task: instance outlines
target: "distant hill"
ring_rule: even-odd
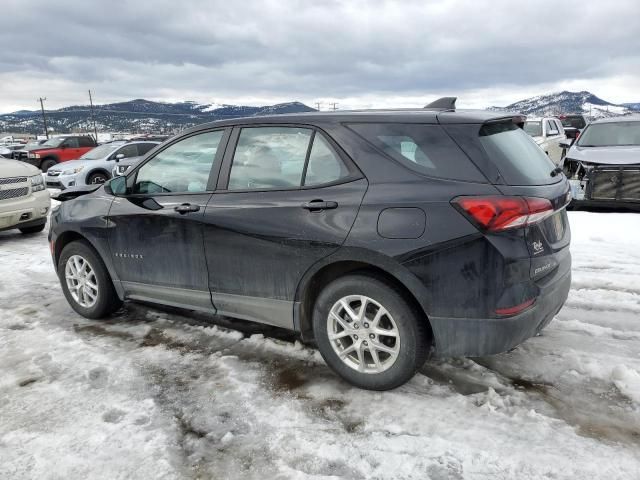
[[[563,91],[561,92],[538,96],[519,101],[505,107],[489,107],[489,110],[522,113],[529,116],[556,115],[567,113],[581,113],[594,118],[608,117],[636,113],[640,113],[640,103],[616,104],[606,101],[587,91],[575,92]]]
[[[94,106],[96,122],[99,131],[106,132],[155,133],[172,133],[202,123],[228,118],[290,113],[310,112],[316,110],[299,102],[292,102],[266,106],[250,106],[203,104],[189,101],[173,103],[157,102],[141,99],[136,99],[130,101]],[[55,110],[46,111],[48,127],[58,133],[66,133],[94,130],[90,118],[90,107],[86,105],[65,107]],[[39,134],[44,131],[41,112],[23,110],[0,116],[0,132]]]

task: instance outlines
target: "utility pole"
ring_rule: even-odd
[[[40,97],[39,100],[39,101],[41,105],[41,109],[44,126],[45,134],[47,139],[49,138],[48,133],[48,129],[47,125],[45,112],[44,110],[43,103],[46,99],[46,97],[44,98]]]
[[[337,105],[339,104],[334,102],[330,104],[332,106],[332,110],[335,111],[337,110]]]
[[[94,109],[92,101],[92,96],[90,88],[88,91],[89,95],[90,102],[91,116],[93,124],[94,130],[95,140],[96,144],[98,142],[98,138],[96,122],[95,120]]]
[[[321,106],[321,102],[317,102],[315,103],[317,111],[320,111]]]

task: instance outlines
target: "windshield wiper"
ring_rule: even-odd
[[[550,172],[551,177],[554,177],[562,173],[563,171],[562,167],[559,166],[555,168]]]

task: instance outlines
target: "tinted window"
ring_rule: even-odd
[[[482,126],[479,133],[479,139],[482,146],[489,159],[496,165],[506,183],[513,185],[536,185],[554,183],[561,177],[551,177],[550,172],[556,167],[539,147],[532,138],[516,125],[510,122],[486,124]]]
[[[415,171],[429,176],[450,179],[478,182],[486,182],[486,180],[475,166],[439,125],[406,124],[388,123],[386,124],[350,124],[350,128],[383,151],[392,158]]]
[[[316,133],[314,137],[313,143],[309,158],[304,185],[309,186],[333,182],[349,175],[349,171],[324,138],[320,134]]]
[[[139,169],[133,191],[138,193],[204,192],[207,190],[207,185],[212,167],[223,132],[215,131],[192,136],[178,142],[161,151]]]
[[[230,175],[228,188],[232,190],[294,188],[300,187],[302,182],[302,175],[312,132],[310,129],[291,127],[254,127],[256,128],[242,128],[234,155]]]
[[[117,144],[106,144],[93,148],[79,158],[86,160],[100,160],[109,157],[112,152],[116,150],[120,146]]]
[[[124,158],[128,158],[138,156],[138,150],[136,145],[133,145],[129,144],[131,145],[126,145],[119,149],[116,153],[116,155],[123,154]]]
[[[140,156],[144,155],[149,151],[154,148],[157,144],[153,143],[139,143],[138,145],[137,143],[138,155]]]
[[[560,119],[564,127],[571,127],[579,129],[583,129],[586,125],[586,123],[583,117],[579,115],[572,116],[566,116]]]
[[[65,146],[68,148],[79,148],[79,143],[77,138],[68,138],[64,141],[63,146]]]
[[[80,148],[81,147],[91,147],[95,146],[95,143],[92,138],[86,137],[80,137],[78,140]]]
[[[582,134],[579,138],[578,145],[582,147],[615,146],[621,146],[640,145],[640,121],[624,121],[622,122],[612,122],[591,124]]]

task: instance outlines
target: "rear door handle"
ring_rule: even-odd
[[[306,209],[310,211],[319,211],[323,210],[334,209],[338,207],[338,203],[334,201],[312,200],[312,201],[302,204],[302,208]]]
[[[200,210],[200,206],[192,204],[186,203],[181,204],[181,205],[174,207],[175,211],[181,214],[184,214],[192,212],[196,212]]]

